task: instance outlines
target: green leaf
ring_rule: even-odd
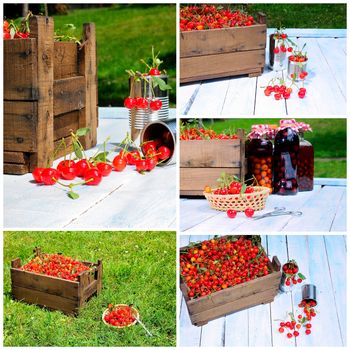
[[[14,37],[16,33],[16,32],[15,28],[11,27],[10,32],[11,39],[14,39]]]
[[[298,275],[298,277],[302,279],[303,280],[307,279],[306,278],[303,274],[299,272]]]
[[[241,194],[245,193],[245,191],[247,187],[246,183],[245,185],[244,183],[241,188],[241,193],[240,191]]]
[[[73,141],[73,146],[74,152],[77,158],[79,159],[83,159],[83,154],[79,144],[75,141]]]
[[[75,192],[71,191],[70,190],[67,194],[69,195],[67,196],[74,200],[79,198],[79,194]]]
[[[171,90],[171,86],[167,84],[166,84],[164,80],[158,77],[154,76],[152,76],[153,85],[154,87],[159,86],[160,90],[164,91],[167,90]]]
[[[87,128],[81,128],[76,131],[76,136],[81,137],[81,136],[85,136],[90,132],[90,128],[86,127]]]
[[[99,162],[104,162],[106,158],[110,152],[106,151],[105,152],[101,152],[96,155],[93,159],[94,161]]]

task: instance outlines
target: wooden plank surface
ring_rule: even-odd
[[[37,118],[38,107],[37,102],[25,101],[4,101],[4,121],[4,149],[10,151],[35,152],[37,149],[37,143],[36,136],[38,119]]]
[[[39,98],[37,70],[38,68],[36,39],[32,38],[24,40],[4,40],[4,45],[4,100],[36,100]]]
[[[313,191],[299,193],[295,196],[284,196],[272,195],[267,198],[266,207],[264,210],[255,213],[255,215],[261,215],[273,211],[275,207],[284,207],[289,211],[301,211],[303,216],[287,216],[271,217],[258,220],[252,220],[244,216],[244,214],[238,214],[236,218],[232,220],[227,217],[226,213],[210,209],[208,202],[204,199],[184,199],[180,200],[180,230],[192,232],[210,232],[214,230],[221,233],[238,231],[251,232],[277,232],[284,231],[288,232],[299,231],[301,226],[305,230],[327,232],[332,230],[340,232],[346,230],[346,215],[344,215],[345,209],[347,205],[346,200],[346,187],[336,186],[322,186],[316,185]]]
[[[268,48],[266,50],[266,61],[264,73],[257,78],[235,77],[228,79],[204,80],[191,84],[181,85],[179,91],[180,96],[179,107],[183,114],[212,117],[212,114],[229,116],[248,115],[266,116],[266,113],[280,117],[284,115],[345,115],[346,108],[346,30],[289,29],[288,29],[286,31],[292,40],[307,44],[307,51],[310,57],[308,67],[309,75],[305,82],[308,91],[306,98],[300,100],[295,92],[288,101],[283,100],[277,101],[271,95],[268,99],[264,94],[263,89],[276,74],[267,68]],[[285,78],[286,72],[280,72],[278,76]],[[267,34],[273,33],[273,29],[269,28]],[[327,103],[330,99],[333,103]]]
[[[53,106],[54,116],[81,109],[85,107],[86,90],[85,81],[85,77],[81,76],[72,77],[56,80],[54,81],[53,86],[54,95]]]
[[[78,75],[78,48],[76,43],[72,42],[54,42],[54,79],[56,80],[70,77]]]
[[[317,287],[318,297],[317,316],[312,322],[312,333],[309,337],[302,333],[298,338],[287,339],[286,334],[280,334],[278,330],[280,321],[287,320],[287,313],[293,311],[297,314],[301,295],[301,286],[297,285],[285,293],[280,293],[271,304],[254,307],[213,321],[202,327],[197,327],[184,322],[189,320],[187,310],[183,308],[184,303],[183,299],[180,317],[180,346],[273,346],[277,347],[296,346],[321,346],[325,343],[329,346],[341,346],[345,345],[342,331],[346,330],[346,286],[342,276],[346,275],[346,249],[344,236],[306,236],[294,235],[284,236],[271,235],[262,237],[262,242],[268,252],[269,256],[278,255],[282,264],[288,259],[295,258],[299,265],[300,270],[308,279],[303,283],[314,283]],[[191,242],[209,238],[209,236],[197,235],[180,235],[181,246]],[[329,305],[336,305],[330,309]]]
[[[4,151],[4,162],[7,163],[26,164],[28,163],[28,158],[26,154],[22,152],[16,152]]]
[[[176,165],[158,167],[152,172],[142,176],[135,171],[133,167],[129,167],[122,173],[113,172],[108,178],[104,178],[99,186],[79,186],[76,190],[80,195],[80,199],[74,201],[68,198],[65,190],[57,185],[53,186],[41,186],[33,183],[31,174],[20,176],[4,175],[4,200],[7,204],[4,208],[4,227],[32,229],[39,228],[47,229],[78,228],[85,229],[93,226],[99,229],[135,228],[146,229],[176,229]],[[108,149],[115,150],[117,144],[122,140],[129,129],[128,122],[128,114],[126,108],[102,108],[102,116],[98,130],[99,146],[86,151],[90,155],[94,154],[108,136],[112,137]],[[172,108],[169,115],[173,117],[175,112]],[[117,152],[113,152],[110,156],[111,160]],[[56,166],[61,159],[57,159],[54,163]]]

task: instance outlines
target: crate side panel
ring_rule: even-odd
[[[78,75],[78,47],[76,43],[72,42],[54,42],[54,78],[55,80],[59,79],[66,78]]]
[[[11,269],[11,275],[12,285],[39,291],[50,294],[59,296],[73,300],[78,300],[78,288],[79,284],[77,282],[55,278],[48,276],[36,274],[21,270],[15,269]]]
[[[37,102],[15,101],[4,101],[4,150],[9,151],[36,152],[37,148],[37,140],[36,136],[37,130]]]
[[[261,49],[265,49],[266,43],[266,25],[259,24],[248,27],[244,27],[226,28],[209,30],[182,32],[180,35],[180,57],[188,57],[206,55],[222,53],[242,51]]]
[[[28,165],[29,161],[28,155],[27,154],[22,152],[18,152],[4,151],[4,162],[7,163],[24,164]]]
[[[213,167],[241,167],[240,150],[240,139],[235,140],[198,140],[186,141],[184,140],[180,141],[180,167],[200,168]]]
[[[54,104],[53,102],[54,114],[55,116],[72,111],[81,109],[85,107],[85,88],[86,90],[85,82],[85,78],[82,76],[72,77],[63,79],[55,80],[53,85],[54,93]]]
[[[58,140],[63,138],[69,136],[71,131],[76,132],[76,131],[79,127],[79,118],[81,111],[73,111],[61,115],[55,116],[54,121],[54,140]]]
[[[180,59],[180,66],[181,82],[209,79],[220,77],[226,77],[243,74],[251,74],[257,72],[261,72],[265,63],[265,50],[254,50],[252,51],[247,51],[209,55],[194,57],[185,57]]]
[[[78,306],[76,301],[59,296],[40,291],[22,287],[18,286],[12,286],[12,294],[15,299],[26,302],[30,304],[35,304],[46,307],[52,309],[59,310],[67,314],[76,314],[78,311]]]
[[[36,39],[18,39],[14,40],[3,40],[4,50],[3,56],[4,60],[4,100],[38,100],[38,94],[37,63],[37,56]]]
[[[190,194],[190,192],[196,192],[197,195],[203,195],[204,188],[207,186],[216,187],[217,184],[217,180],[222,172],[240,177],[241,173],[241,169],[237,167],[238,168],[186,168],[180,167],[180,190],[182,195]]]
[[[277,289],[268,289],[258,294],[255,294],[233,301],[199,313],[190,315],[190,318],[193,324],[204,323],[229,314],[248,308],[261,304],[272,302],[274,298],[277,294]]]
[[[21,175],[25,174],[29,172],[29,166],[25,164],[6,163],[3,164],[4,168],[3,170],[4,174]]]
[[[280,281],[280,273],[272,273],[268,275],[233,287],[231,287],[212,294],[210,297],[204,297],[188,301],[188,307],[191,314],[197,313],[226,304],[233,301],[242,299],[251,295],[256,295],[263,292],[268,289],[276,289],[277,292]]]

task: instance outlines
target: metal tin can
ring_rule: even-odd
[[[304,62],[299,62],[291,61],[288,57],[288,78],[291,79],[292,79],[292,73],[295,77],[295,81],[301,81],[300,77],[300,73],[306,71],[307,67],[307,60]]]
[[[139,136],[141,131],[149,122],[159,120],[167,120],[169,116],[169,101],[168,90],[163,91],[158,86],[151,88],[151,76],[144,76],[143,78],[147,80],[141,80],[135,81],[134,77],[129,77],[129,82],[130,96],[134,98],[140,97],[144,97],[148,99],[155,98],[161,101],[162,105],[161,109],[157,111],[153,111],[149,108],[143,109],[135,108],[129,109],[129,124],[131,131],[131,136],[134,141]],[[157,77],[161,79],[166,83],[168,82],[168,75],[161,75]]]
[[[313,301],[315,302],[315,305],[317,305],[316,288],[316,286],[312,284],[305,284],[302,289],[302,301],[308,302]]]
[[[275,34],[270,34],[269,39],[269,68],[272,70],[276,71],[280,71],[286,69],[286,63],[285,65],[286,56],[286,52],[279,51],[276,55],[273,50],[278,46],[278,42],[274,39]]]
[[[167,160],[159,164],[161,166],[175,164],[176,160],[176,119],[172,119],[165,121],[154,121],[147,124],[143,129],[141,133],[140,140],[141,145],[146,142],[157,139],[161,139],[162,144],[167,147],[172,151],[171,157]]]

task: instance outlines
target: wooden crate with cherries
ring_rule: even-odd
[[[70,132],[85,127],[90,128],[90,132],[81,139],[83,146],[88,149],[96,144],[98,116],[97,111],[97,90],[96,45],[95,28],[94,24],[84,24],[83,30],[82,45],[72,42],[59,42],[54,40],[54,22],[52,17],[34,16],[30,18],[30,38],[23,39],[4,40],[4,172],[8,174],[24,174],[32,171],[36,167],[46,167],[53,158],[57,158],[72,150]],[[54,150],[60,142],[64,138],[68,148],[61,147],[59,151],[54,154]]]
[[[189,296],[189,288],[182,277],[180,281],[180,286],[188,311],[192,324],[198,326],[202,326],[210,321],[232,313],[262,304],[269,303],[273,301],[278,292],[282,274],[280,262],[275,255],[271,260],[269,259],[267,265],[269,270],[268,274],[263,276],[216,291],[210,293],[204,296],[193,297]],[[179,252],[187,252],[191,248],[197,249],[198,253],[202,248],[202,242],[181,248]],[[233,239],[239,239],[239,236],[223,236],[214,238],[217,240],[224,239],[229,242]],[[246,239],[250,239],[255,236],[242,236]],[[258,246],[265,253],[259,242]],[[180,270],[181,268],[181,257],[180,259]]]
[[[77,275],[77,280],[69,280],[44,274],[37,273],[23,269],[20,258],[12,259],[10,272],[11,276],[12,294],[15,299],[31,304],[35,304],[55,310],[59,310],[66,314],[78,314],[81,308],[92,296],[97,295],[101,292],[102,284],[102,261],[100,260],[96,263],[84,261],[80,262],[88,268]],[[35,257],[42,255],[41,248],[34,249]]]

